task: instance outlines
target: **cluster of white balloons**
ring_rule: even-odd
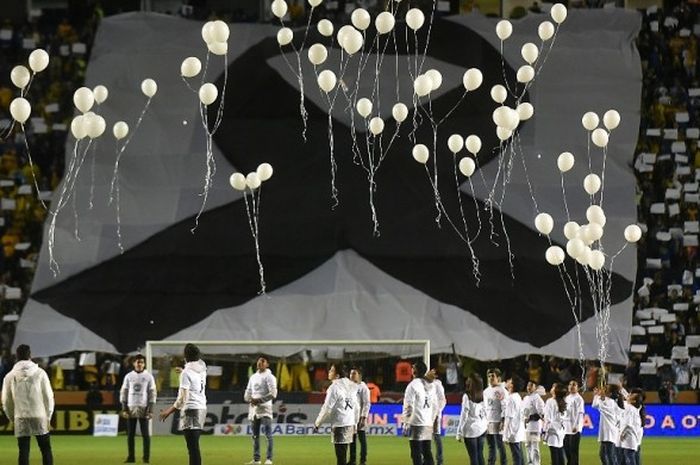
[[[228,41],[230,34],[229,26],[225,22],[220,20],[206,22],[201,29],[201,35],[210,53],[222,56],[227,54],[228,50]],[[197,76],[202,70],[202,64],[199,58],[191,56],[184,59],[181,64],[180,73],[183,78],[192,78]],[[199,100],[203,105],[207,106],[215,102],[218,97],[218,88],[212,83],[207,82],[201,85],[198,92]],[[280,35],[284,36],[289,35],[289,41],[291,41],[292,30],[288,30],[278,35],[278,40],[280,39]]]
[[[273,174],[273,167],[268,163],[262,163],[257,167],[256,171],[251,172],[246,175],[238,172],[231,174],[229,181],[232,188],[238,191],[244,191],[249,188],[252,191],[259,188],[262,183],[270,179]]]
[[[496,35],[501,41],[505,41],[512,35],[513,29],[512,24],[507,20],[500,20],[496,26]],[[566,7],[562,4],[559,3],[552,6],[550,13],[552,20],[559,25],[565,21],[568,13]],[[549,21],[543,21],[538,28],[538,35],[543,42],[547,41],[553,37],[555,32],[555,26]],[[536,57],[530,63],[523,54],[523,58],[531,64],[535,61]]]
[[[414,82],[414,92],[419,97],[423,97],[438,89],[442,84],[442,74],[438,71],[434,69],[430,69],[423,74],[417,76]]]
[[[10,113],[14,120],[22,124],[26,122],[31,113],[31,104],[24,96],[33,75],[46,69],[49,63],[49,55],[44,49],[36,49],[29,54],[28,63],[31,73],[24,65],[18,65],[13,68],[10,73],[11,82],[20,90],[21,96],[13,99],[10,105]]]
[[[612,131],[619,126],[621,120],[619,112],[613,109],[612,109],[605,112],[603,116],[603,124],[605,129],[599,127],[600,119],[596,113],[591,111],[584,114],[582,118],[582,124],[585,129],[589,131],[592,142],[598,147],[603,148],[607,146],[609,141],[609,136]]]
[[[202,38],[207,46],[209,52],[215,55],[226,55],[228,51],[228,39],[230,35],[230,30],[228,26],[224,21],[217,20],[215,21],[210,21],[204,24],[201,31]]]
[[[470,135],[464,138],[458,134],[452,134],[447,141],[448,149],[456,156],[458,152],[465,148],[474,158],[467,156],[461,159],[458,165],[459,170],[464,176],[469,177],[474,173],[476,167],[475,158],[481,149],[482,145],[481,139],[476,135]]]
[[[504,104],[508,94],[506,89],[503,85],[497,84],[492,87],[490,94],[493,101],[501,105],[492,112],[492,119],[496,127],[496,133],[499,140],[504,141],[511,137],[513,133],[517,128],[521,121],[525,121],[531,118],[534,113],[534,107],[528,102],[522,102],[514,109]]]
[[[100,104],[104,103],[108,96],[108,91],[105,86],[100,85],[92,89],[85,87],[81,87],[74,92],[73,101],[76,108],[82,113],[73,118],[70,128],[73,136],[78,140],[86,138],[94,139],[101,136],[104,132],[106,128],[106,123],[103,117],[91,111],[95,103]]]

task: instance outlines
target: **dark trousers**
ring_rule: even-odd
[[[367,446],[366,431],[359,430],[353,437],[353,441],[350,445],[350,457],[349,461],[352,465],[356,463],[356,455],[357,443],[359,440],[360,446],[360,463],[364,464],[367,460]]]
[[[48,433],[44,435],[36,436],[35,437],[41,452],[43,465],[53,465],[53,459],[50,441],[50,436]],[[17,440],[19,450],[18,461],[18,465],[29,465],[29,459],[31,438],[29,435],[24,437],[18,437]]]
[[[564,448],[566,459],[567,465],[579,465],[579,451],[581,435],[580,432],[575,434],[566,434],[564,440]]]
[[[150,459],[150,440],[148,419],[144,418],[127,418],[127,432],[128,454],[128,459],[134,460],[135,456],[135,441],[136,427],[138,422],[143,441],[143,459],[147,461]]]
[[[623,458],[622,465],[639,465],[637,456],[637,452],[636,450],[628,449],[622,449],[622,456]]]
[[[521,444],[520,442],[508,442],[513,462],[513,465],[523,465],[523,456]]]
[[[641,454],[641,445],[637,450],[635,454],[636,456],[637,465],[642,465]]]
[[[199,446],[199,439],[201,434],[201,430],[189,429],[191,430],[184,430],[184,434],[187,446],[189,458],[189,465],[201,465],[202,462],[201,458],[201,454]]]
[[[614,443],[608,441],[600,442],[599,454],[602,465],[618,465],[617,455],[617,451]]]
[[[553,465],[565,465],[565,456],[564,447],[559,447],[561,448],[549,446],[550,451],[551,463]]]
[[[442,436],[439,434],[434,434],[433,437],[435,443],[436,451],[435,462],[436,460],[436,465],[443,465],[443,451]]]
[[[412,463],[414,465],[434,465],[434,463],[431,448],[431,441],[424,441],[411,440],[409,441]]]
[[[501,434],[487,434],[486,436],[488,447],[488,465],[495,465],[496,461],[496,449],[500,457],[500,465],[507,465],[506,453]]]
[[[485,462],[483,452],[485,439],[485,435],[474,438],[464,438],[464,441],[470,461],[470,465],[485,465]]]
[[[261,457],[260,444],[260,437],[261,431],[266,437],[267,445],[266,458],[272,460],[273,454],[272,419],[268,417],[263,417],[259,418],[255,418],[252,425],[253,431],[253,456],[255,461],[259,461]]]
[[[336,461],[336,465],[347,465],[347,458],[348,444],[334,444],[335,449]]]

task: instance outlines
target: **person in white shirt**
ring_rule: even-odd
[[[428,370],[426,364],[420,360],[412,365],[412,373],[414,378],[407,387],[404,396],[401,422],[404,436],[409,437],[409,443],[413,465],[434,465],[431,447],[433,432],[437,429],[438,403],[434,383],[434,371]]]
[[[567,393],[567,389],[565,385],[558,383],[554,383],[550,391],[551,396],[545,403],[543,433],[547,444],[550,450],[551,465],[565,465],[565,454],[563,449],[565,433],[565,419],[567,408],[566,399]]]
[[[441,381],[437,376],[437,374],[434,369],[431,369],[434,380],[433,382],[437,398],[438,408],[438,414],[435,429],[433,433],[433,439],[435,443],[436,451],[435,462],[436,460],[436,465],[443,465],[443,455],[442,432],[441,428],[442,426],[442,413],[447,403],[444,386]]]
[[[173,405],[161,411],[160,416],[161,421],[165,421],[175,410],[180,410],[179,423],[179,430],[183,431],[187,446],[189,459],[189,465],[202,465],[199,439],[205,424],[207,408],[206,390],[206,364],[200,359],[200,350],[196,345],[189,343],[184,348],[185,367],[180,374],[178,396]]]
[[[457,441],[464,441],[470,461],[470,465],[485,465],[483,451],[487,426],[487,421],[483,403],[483,381],[480,375],[476,373],[472,373],[465,382],[465,392],[462,399],[460,418],[457,430]]]
[[[643,423],[645,419],[640,398],[636,392],[629,395],[623,411],[621,411],[619,428],[620,432],[620,447],[622,451],[622,465],[639,465],[637,457],[637,452],[641,444],[643,432]]]
[[[505,407],[505,401],[507,397],[507,393],[501,381],[501,371],[497,368],[492,368],[487,371],[487,378],[489,386],[484,390],[485,409],[488,422],[487,432],[488,456],[488,465],[495,465],[497,450],[500,457],[500,465],[506,465],[506,453],[502,438],[502,432]]]
[[[505,383],[505,387],[508,393],[505,405],[504,416],[503,441],[509,445],[513,462],[513,465],[523,465],[523,459],[522,444],[525,440],[525,423],[522,417],[522,400],[516,389],[512,378],[508,378]]]
[[[354,382],[358,384],[358,389],[357,393],[358,397],[357,424],[357,431],[350,446],[350,457],[348,465],[355,465],[357,455],[356,446],[359,439],[360,447],[360,465],[365,465],[367,460],[367,447],[366,432],[367,420],[371,405],[369,388],[362,379],[362,372],[361,368],[356,366],[351,369],[350,374],[350,379]]]
[[[121,415],[127,422],[127,436],[128,456],[124,463],[135,463],[135,442],[136,426],[138,422],[143,440],[143,463],[149,463],[150,457],[150,444],[149,421],[152,417],[157,394],[154,377],[145,369],[145,357],[138,353],[132,360],[133,371],[129,372],[124,378],[120,391]]]
[[[35,437],[41,452],[43,465],[53,465],[53,457],[50,440],[50,421],[55,407],[53,391],[47,373],[31,360],[31,350],[29,346],[23,344],[18,346],[16,351],[17,361],[10,372],[4,378],[0,400],[6,416],[14,425],[14,431],[19,450],[18,459],[18,465],[29,465],[29,459],[31,436]],[[10,453],[2,453],[6,458]]]
[[[256,365],[257,370],[249,379],[244,395],[244,399],[249,405],[248,419],[252,422],[253,458],[247,465],[261,465],[260,438],[261,429],[266,436],[267,446],[265,465],[272,465],[273,455],[273,439],[272,434],[273,402],[277,395],[277,380],[269,369],[269,361],[266,356],[262,355],[257,358]]]
[[[540,389],[544,392],[544,388],[540,388],[537,383],[529,381],[526,388],[528,394],[523,398],[522,409],[522,415],[526,430],[526,445],[529,465],[541,465],[540,445],[542,426],[542,420],[544,416],[544,403],[540,393]]]
[[[574,379],[569,382],[568,388],[569,392],[566,398],[567,408],[567,412],[565,424],[566,435],[564,441],[564,448],[566,457],[567,465],[579,465],[579,451],[580,441],[584,420],[584,401],[582,397],[579,393],[579,381]]]
[[[644,432],[644,428],[646,424],[645,393],[643,389],[639,388],[631,388],[631,394],[636,394],[637,396],[638,407],[639,407],[642,426],[640,430],[640,444],[636,452],[635,456],[637,465],[641,465],[641,443],[643,438]]]
[[[602,465],[618,465],[616,446],[619,441],[619,418],[624,406],[619,386],[613,385],[607,385],[605,390],[594,388],[594,397],[592,403],[592,408],[599,410],[600,414],[598,440],[600,443],[600,448],[599,453]]]
[[[334,364],[328,369],[328,379],[332,382],[326,393],[324,403],[314,424],[316,430],[327,420],[331,424],[332,440],[334,445],[337,465],[347,465],[347,458],[348,446],[353,440],[357,423],[358,397],[357,393],[358,385],[347,377],[348,373],[345,367]]]

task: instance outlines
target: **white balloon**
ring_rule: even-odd
[[[539,49],[534,43],[528,42],[523,45],[521,49],[521,55],[526,62],[531,65],[536,61],[539,55]]]
[[[582,124],[585,129],[589,131],[593,131],[598,126],[599,122],[599,118],[597,114],[593,112],[588,112],[583,115],[582,120]]]
[[[156,94],[157,90],[157,85],[154,80],[149,78],[144,80],[141,84],[141,90],[144,95],[151,98]]]
[[[537,230],[542,234],[549,235],[553,229],[554,223],[552,216],[547,213],[539,213],[535,218],[535,225]]]
[[[432,87],[433,83],[429,76],[424,74],[417,77],[414,82],[414,92],[420,97],[426,96],[432,91]]]
[[[94,104],[94,95],[92,90],[86,87],[81,87],[74,92],[73,101],[77,109],[84,113],[88,112]]]
[[[441,85],[443,80],[442,75],[438,70],[434,69],[430,69],[424,74],[427,76],[431,79],[432,85],[431,90],[434,91],[438,89]]]
[[[257,167],[256,172],[261,181],[264,182],[268,180],[272,177],[273,173],[273,169],[271,165],[268,163],[262,163]]]
[[[533,67],[529,65],[522,65],[518,70],[516,74],[516,78],[518,82],[522,83],[526,83],[531,81],[535,76],[535,71]]]
[[[592,205],[587,208],[586,212],[586,216],[587,220],[591,223],[596,223],[602,227],[604,227],[606,223],[606,218],[603,210],[600,206],[596,205]]]
[[[350,25],[344,25],[338,30],[337,35],[337,41],[340,46],[344,48],[344,44],[347,34],[351,31],[356,30]]]
[[[558,246],[551,246],[546,250],[545,257],[547,262],[552,265],[557,266],[564,262],[565,254],[562,248]]]
[[[392,115],[395,120],[400,123],[406,119],[408,115],[408,107],[404,104],[399,102],[394,105],[392,109]]]
[[[472,154],[476,156],[481,149],[482,145],[481,139],[476,135],[469,135],[465,140],[465,146],[468,151]]]
[[[340,44],[349,55],[353,55],[361,49],[364,44],[364,38],[360,32],[353,28],[344,35],[344,41]]]
[[[379,117],[373,117],[370,121],[369,126],[370,132],[374,135],[376,136],[382,133],[384,129],[384,121]]]
[[[287,13],[288,7],[287,3],[283,0],[274,0],[271,5],[271,9],[273,13],[276,17],[280,19],[284,17]]]
[[[591,257],[592,251],[590,247],[589,246],[585,246],[583,250],[579,255],[580,256],[576,257],[577,262],[584,266],[586,266],[590,264]]]
[[[18,65],[11,70],[10,77],[13,84],[20,89],[23,89],[29,83],[31,75],[28,69],[22,65]]]
[[[448,139],[447,144],[450,151],[454,154],[458,153],[460,151],[464,148],[464,140],[461,136],[457,134],[452,134]]]
[[[104,132],[106,128],[106,123],[103,117],[99,115],[93,113],[85,116],[89,118],[87,124],[87,134],[89,138],[94,139],[100,137]]]
[[[218,88],[214,84],[210,83],[204,83],[200,88],[198,93],[199,97],[201,103],[207,106],[214,102],[218,96]]]
[[[108,93],[109,95],[108,89],[103,85],[98,85],[93,89],[93,93],[94,99],[95,101],[98,105],[103,103],[108,97]]]
[[[496,132],[497,136],[499,140],[504,141],[511,137],[512,133],[512,131],[506,128],[498,126]]]
[[[200,73],[202,66],[201,62],[198,58],[194,57],[189,57],[182,61],[181,68],[181,76],[189,78],[194,77]]]
[[[490,93],[492,99],[497,103],[502,104],[506,100],[507,96],[507,91],[503,85],[497,84],[492,87]]]
[[[87,129],[85,123],[84,124],[85,116],[83,115],[79,115],[74,117],[71,123],[71,132],[76,139],[81,140],[87,136]]]
[[[560,3],[556,3],[558,4],[553,5],[550,11],[550,14],[553,20],[558,24],[564,22],[567,16],[567,10],[565,6]]]
[[[28,58],[28,63],[30,68],[36,73],[40,72],[47,68],[49,61],[49,55],[45,50],[41,49],[36,49],[31,52]]]
[[[228,43],[226,42],[213,42],[207,45],[209,52],[210,52],[215,55],[220,56],[226,55],[228,51]]]
[[[474,173],[476,167],[475,163],[473,159],[469,157],[463,157],[460,161],[458,166],[460,171],[464,176],[469,177]]]
[[[233,173],[230,177],[229,181],[231,186],[236,190],[241,191],[246,190],[246,178],[243,174],[239,173]]]
[[[589,225],[582,225],[579,229],[577,233],[576,237],[580,239],[584,242],[585,245],[589,245],[593,243],[593,241],[590,236],[589,231]]]
[[[127,136],[129,131],[129,127],[127,123],[123,121],[117,121],[113,126],[113,133],[114,137],[118,140],[122,139]]]
[[[601,239],[604,233],[603,227],[597,223],[589,223],[587,231],[588,237],[592,242],[594,242]]]
[[[10,112],[12,117],[19,123],[24,124],[29,117],[31,113],[31,106],[29,102],[24,98],[20,97],[12,100],[10,107]]]
[[[310,62],[315,65],[319,65],[325,62],[327,58],[328,54],[326,47],[322,44],[316,43],[311,46],[308,51],[308,57]]]
[[[611,131],[619,126],[620,122],[620,114],[616,110],[612,109],[606,112],[603,117],[603,123],[606,128]]]
[[[394,27],[395,23],[395,19],[393,15],[388,11],[384,11],[378,15],[375,19],[375,26],[379,34],[385,34],[391,31]]]
[[[230,31],[229,26],[223,21],[217,20],[212,23],[211,29],[211,35],[214,42],[225,42],[229,39]]]
[[[534,112],[534,108],[532,104],[528,102],[523,102],[518,105],[516,109],[518,116],[520,121],[525,121],[529,119],[533,116]]]
[[[260,186],[262,181],[257,173],[258,172],[250,172],[246,177],[246,185],[252,190],[256,189]]]
[[[365,118],[371,114],[373,107],[372,101],[367,98],[362,98],[357,101],[356,108],[359,114],[364,118]]]
[[[627,241],[631,243],[636,243],[641,238],[642,232],[641,228],[636,224],[630,224],[625,228],[624,232],[624,236]]]
[[[336,86],[337,80],[336,76],[334,72],[330,70],[323,70],[318,76],[317,81],[319,86],[323,91],[327,93],[331,91]]]
[[[609,139],[609,135],[606,129],[598,128],[593,131],[591,135],[591,139],[595,145],[602,148],[607,146]]]
[[[583,185],[584,189],[589,195],[593,195],[599,191],[601,187],[601,179],[597,174],[591,173],[584,178]]]
[[[538,35],[543,42],[548,40],[552,38],[554,34],[555,30],[554,26],[551,22],[547,21],[543,21],[538,28]]]
[[[569,240],[576,238],[577,234],[578,233],[580,228],[579,224],[573,221],[568,221],[564,226],[563,232],[564,232],[565,237]]]
[[[428,163],[429,155],[429,151],[427,147],[423,144],[418,144],[413,147],[412,152],[413,158],[418,162],[422,164]]]
[[[581,255],[584,251],[586,246],[582,240],[578,238],[575,238],[568,241],[566,246],[566,250],[568,255],[575,259]]]
[[[334,27],[331,21],[326,19],[322,19],[317,25],[317,28],[320,34],[326,37],[329,37],[333,35]]]
[[[318,6],[322,3],[322,0],[308,0],[309,5],[313,8],[314,8]]]
[[[293,39],[293,31],[287,27],[283,27],[278,31],[277,36],[277,40],[280,46],[284,46],[288,45]]]
[[[516,111],[506,106],[500,106],[495,109],[492,114],[492,118],[494,122],[497,126],[502,127],[511,131],[517,128],[520,121],[518,114]]]
[[[558,168],[562,173],[567,172],[573,168],[575,161],[574,155],[569,152],[562,152],[557,159],[557,164]],[[585,181],[584,184],[585,186]]]
[[[507,20],[502,20],[497,23],[496,28],[496,33],[500,40],[506,40],[511,36],[512,32],[512,24]]]
[[[469,68],[465,73],[463,77],[463,85],[467,91],[472,91],[480,87],[483,81],[483,76],[480,70],[476,68]]]
[[[419,29],[423,26],[425,19],[423,12],[417,8],[412,8],[407,11],[406,16],[406,23],[408,27],[415,31]]]
[[[605,255],[599,250],[592,250],[589,261],[589,265],[593,270],[598,271],[603,268],[605,261]]]
[[[210,21],[205,23],[202,27],[201,32],[201,36],[204,41],[207,45],[214,42],[213,33],[213,25],[214,21]]]
[[[351,19],[353,26],[359,30],[364,31],[370,26],[371,22],[371,17],[368,11],[362,8],[357,8],[352,12]]]

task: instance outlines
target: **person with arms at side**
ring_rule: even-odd
[[[133,370],[124,377],[120,392],[121,416],[127,420],[127,436],[128,456],[124,463],[135,463],[135,442],[136,426],[138,422],[143,440],[143,463],[149,463],[150,457],[150,444],[149,421],[152,417],[157,394],[154,377],[145,368],[145,356],[138,354],[132,359]]]
[[[367,457],[367,444],[366,433],[367,421],[371,405],[370,392],[369,388],[362,380],[362,370],[358,367],[353,367],[350,372],[350,379],[358,385],[357,395],[358,395],[357,423],[357,432],[353,437],[353,441],[350,446],[350,454],[349,465],[356,465],[357,445],[358,439],[360,444],[360,465],[366,465]]]
[[[326,393],[324,403],[314,424],[316,431],[327,419],[331,426],[331,438],[334,445],[336,460],[336,465],[347,465],[348,446],[353,441],[356,425],[356,413],[359,408],[357,400],[358,385],[349,379],[347,369],[339,364],[332,364],[328,371],[328,379],[332,382]]]
[[[567,408],[566,400],[567,390],[564,384],[554,383],[550,391],[551,396],[545,403],[543,432],[545,441],[550,448],[551,465],[565,465],[564,441],[565,433],[565,419]]]
[[[433,433],[433,439],[435,443],[436,451],[435,462],[436,460],[436,465],[443,465],[443,460],[442,427],[442,413],[447,403],[444,386],[441,381],[437,376],[435,369],[431,369],[434,380],[433,382],[435,389],[438,405],[438,414],[434,432]]]
[[[261,465],[260,438],[261,431],[265,434],[267,443],[266,460],[264,465],[273,465],[273,441],[272,432],[273,402],[277,395],[277,381],[269,368],[269,361],[266,356],[260,355],[256,361],[256,371],[249,379],[244,395],[244,400],[249,403],[248,418],[252,422],[253,458],[247,465]]]
[[[438,402],[434,384],[434,371],[428,370],[426,364],[422,361],[417,361],[412,366],[413,379],[407,387],[404,396],[403,407],[401,421],[404,436],[408,437],[412,462],[413,465],[434,465],[431,447],[431,443],[438,416]]]
[[[600,445],[599,454],[602,465],[618,465],[618,454],[616,448],[619,438],[619,418],[624,406],[619,386],[615,385],[607,385],[605,389],[595,388],[591,407],[600,411],[600,416],[598,438]]]
[[[41,452],[43,465],[53,465],[53,457],[50,439],[50,422],[55,406],[53,393],[47,373],[31,360],[31,350],[29,346],[23,344],[18,346],[16,351],[17,361],[10,372],[4,378],[1,397],[1,404],[8,419],[14,423],[14,430],[19,450],[18,459],[18,465],[29,465],[29,460],[31,437],[35,437]]]
[[[642,465],[641,454],[641,443],[643,438],[644,432],[644,428],[646,424],[646,413],[645,404],[646,394],[643,389],[639,388],[634,388],[631,390],[631,394],[637,394],[637,400],[639,403],[640,415],[642,423],[640,433],[640,444],[636,452],[636,461],[637,465]]]
[[[201,465],[202,463],[199,441],[205,423],[207,410],[206,389],[206,364],[201,360],[199,347],[190,343],[185,346],[184,351],[185,366],[180,375],[178,396],[173,405],[161,411],[160,416],[161,421],[165,421],[175,410],[180,410],[179,423],[179,430],[183,432],[187,445],[189,460],[189,465]]]
[[[569,393],[566,397],[567,409],[567,414],[565,418],[565,425],[566,435],[564,441],[564,448],[566,457],[567,465],[579,465],[579,448],[584,419],[584,401],[582,397],[579,393],[579,380],[573,379],[569,382],[568,389]]]
[[[523,419],[525,423],[526,431],[526,445],[529,465],[541,465],[540,445],[542,426],[542,420],[544,416],[544,408],[545,404],[541,396],[540,389],[545,390],[539,387],[537,383],[533,381],[529,381],[526,388],[527,394],[524,398],[522,403]]]
[[[525,423],[522,417],[522,399],[517,391],[512,376],[506,380],[505,386],[508,393],[506,400],[504,414],[503,441],[509,445],[512,457],[513,465],[523,465],[523,457],[522,442],[524,442],[526,437],[525,432]]]
[[[620,447],[622,451],[622,461],[621,465],[639,465],[637,458],[637,452],[641,444],[642,439],[644,414],[642,411],[642,405],[638,393],[633,393],[629,395],[623,411],[621,412],[619,425],[620,435]]]
[[[483,404],[483,379],[476,373],[472,373],[465,382],[465,392],[462,399],[460,418],[457,430],[457,441],[464,441],[470,461],[470,465],[485,465],[483,453],[486,432],[488,424]]]
[[[502,438],[502,432],[505,407],[505,401],[508,395],[501,381],[501,371],[497,368],[490,368],[487,372],[487,381],[489,385],[484,391],[485,410],[488,422],[487,436],[486,436],[488,447],[488,465],[495,465],[497,452],[500,457],[500,465],[506,465],[507,461],[505,449]]]

